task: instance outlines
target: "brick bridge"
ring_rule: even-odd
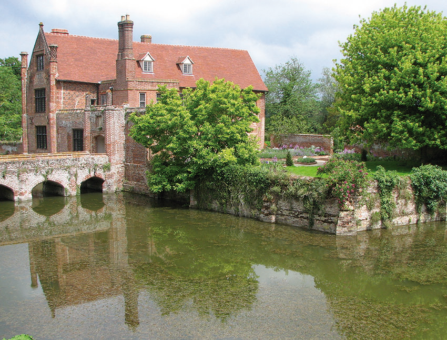
[[[124,166],[110,164],[107,154],[90,154],[86,152],[75,152],[71,153],[35,154],[0,156],[0,200],[9,200],[14,201],[31,199],[33,196],[45,194],[64,196],[73,196],[84,192],[93,191],[114,192],[121,189],[123,185],[123,178]]]

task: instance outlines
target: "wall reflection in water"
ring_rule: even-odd
[[[89,194],[71,198],[56,197],[33,203],[21,203],[13,208],[17,211],[0,223],[0,245],[28,243],[32,286],[36,287],[40,284],[53,317],[57,318],[59,309],[120,296],[124,299],[124,321],[134,331],[140,323],[139,296],[143,290],[149,293],[163,316],[191,309],[200,316],[211,316],[224,322],[244,311],[250,312],[257,303],[260,290],[260,281],[254,268],[259,265],[279,271],[293,271],[313,278],[316,286],[325,296],[331,314],[337,321],[335,326],[339,333],[347,337],[369,338],[372,334],[385,338],[428,336],[423,330],[426,324],[430,324],[430,337],[447,332],[445,323],[439,321],[446,317],[447,269],[446,224],[438,223],[361,233],[354,237],[336,237],[224,215],[165,206],[152,200],[137,196]],[[430,310],[431,306],[438,306],[439,310]]]

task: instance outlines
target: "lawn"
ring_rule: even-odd
[[[398,175],[403,176],[409,175],[413,167],[418,165],[407,165],[401,161],[367,161],[366,166],[368,170],[369,175],[371,178],[376,171],[376,167],[379,165],[383,166],[387,171],[393,170],[397,171]],[[296,167],[294,166],[292,167],[287,167],[287,170],[292,173],[301,176],[317,177],[317,172],[318,166],[300,166]]]

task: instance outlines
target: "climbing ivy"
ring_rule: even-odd
[[[379,193],[381,207],[380,208],[380,216],[382,221],[386,221],[392,219],[394,210],[396,206],[392,193],[394,189],[399,182],[399,177],[396,171],[386,171],[383,167],[379,165],[377,167],[373,177],[377,181],[378,189],[378,195]]]

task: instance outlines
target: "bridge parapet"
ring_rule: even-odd
[[[18,155],[4,156],[0,157],[0,185],[4,186],[12,190],[14,194],[14,200],[26,200],[32,198],[32,191],[34,187],[40,183],[50,181],[61,185],[64,189],[64,196],[72,196],[80,194],[81,183],[93,177],[104,180],[103,187],[103,192],[113,192],[121,190],[124,176],[124,166],[110,164],[109,157],[105,154],[91,154],[80,152],[73,153]]]

